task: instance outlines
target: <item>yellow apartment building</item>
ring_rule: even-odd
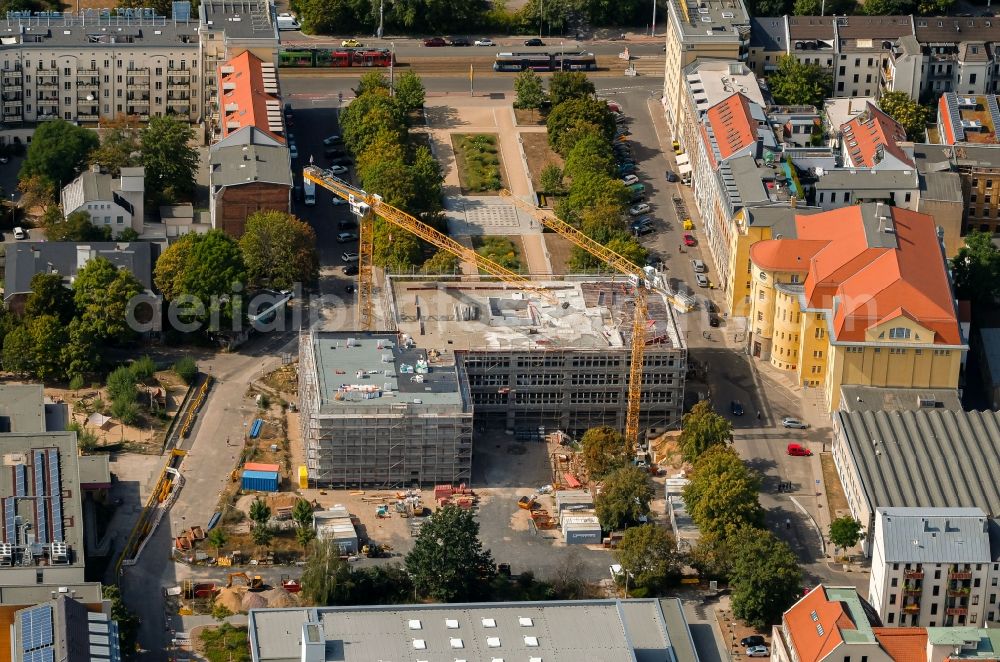
[[[794,221],[760,226],[759,235],[771,234],[771,238],[750,240],[759,233],[750,223],[735,254],[746,245],[750,265],[749,286],[743,273],[730,290],[749,292],[749,300],[742,304],[747,311],[747,349],[754,358],[768,362],[776,369],[794,373],[797,382],[804,387],[823,389],[829,410],[838,409],[841,385],[856,385],[903,388],[957,388],[963,355],[968,347],[960,327],[942,250],[932,216],[881,204],[863,204],[817,213],[795,213]]]

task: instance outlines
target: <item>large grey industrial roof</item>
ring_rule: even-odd
[[[910,410],[925,408],[943,408],[958,411],[962,410],[961,400],[957,389],[953,388],[932,389],[879,387],[855,385],[842,385],[841,390],[841,409],[850,412],[883,410],[887,411]]]
[[[845,440],[851,460],[855,465],[870,508],[894,506],[934,507],[979,507],[992,516],[1000,515],[1000,486],[995,479],[1000,473],[1000,411],[969,412],[935,409],[930,411],[862,412],[850,413],[839,411],[833,414],[835,428]]]
[[[963,508],[890,507],[876,509],[877,515],[882,521],[882,544],[884,561],[895,563],[989,563],[992,559],[986,514],[980,508]]]
[[[0,384],[0,433],[13,432],[44,432],[46,428],[43,387],[41,383],[29,384]]]
[[[259,662],[300,661],[302,629],[308,621],[321,622],[327,658],[346,662],[379,660],[453,662],[457,659],[480,660],[496,659],[525,661],[536,659],[548,662],[619,662],[625,660],[650,662],[666,660],[675,639],[689,638],[685,620],[674,613],[669,624],[657,600],[593,600],[565,602],[487,603],[444,605],[418,605],[252,610],[248,618],[253,658]],[[679,662],[694,660],[689,640],[681,645]],[[674,631],[682,625],[683,632]]]

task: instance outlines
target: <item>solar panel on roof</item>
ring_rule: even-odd
[[[51,606],[46,605],[32,608],[22,613],[21,638],[23,650],[26,654],[30,651],[37,651],[47,646],[51,647],[53,643],[53,622]]]
[[[4,498],[4,520],[5,542],[12,544],[17,544],[16,525],[16,499],[12,498]]]
[[[48,452],[50,492],[51,491],[50,505],[52,517],[53,540],[61,543],[64,539],[62,510],[61,481],[61,477],[59,463],[59,451],[56,449],[49,449]]]
[[[26,496],[26,466],[22,465],[17,465],[14,467],[15,477],[15,496]]]
[[[33,452],[34,463],[33,467],[34,477],[34,495],[40,497],[46,494],[44,483],[45,471],[45,458],[44,451],[35,449]]]
[[[36,515],[35,538],[37,543],[48,543],[48,511],[46,507],[46,499],[42,498],[36,498],[34,503],[35,507]]]

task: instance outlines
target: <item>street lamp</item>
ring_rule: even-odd
[[[11,199],[12,221],[12,225],[16,223],[15,213],[16,207],[14,200],[15,196],[14,192],[10,194]]]
[[[394,71],[395,51],[395,47],[394,42],[390,42],[391,49],[390,66],[390,95],[394,97]]]
[[[539,38],[542,38],[542,30],[544,10],[544,0],[540,0],[539,26]]]

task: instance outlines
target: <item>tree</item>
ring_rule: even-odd
[[[198,373],[198,369],[195,360],[189,356],[184,356],[174,363],[172,369],[176,375],[189,385],[193,382]]]
[[[685,461],[694,463],[709,447],[732,442],[733,426],[728,420],[714,411],[709,400],[701,400],[682,419],[682,431],[678,441]]]
[[[563,171],[555,164],[549,164],[541,171],[539,180],[542,192],[548,195],[562,195],[565,191],[563,183]]]
[[[188,122],[169,116],[153,116],[141,134],[140,147],[142,164],[145,168],[146,198],[156,203],[191,200],[194,192],[195,180],[199,159],[197,151],[191,144],[194,140],[194,132]]]
[[[640,267],[644,265],[649,253],[647,249],[638,242],[636,238],[622,231],[618,231],[606,244],[608,248],[625,258],[633,264]],[[568,263],[571,270],[575,272],[585,272],[597,270],[606,271],[609,267],[601,259],[578,247],[573,247]]]
[[[339,550],[330,541],[315,541],[301,576],[301,593],[308,603],[320,606],[332,605],[340,601],[344,594],[344,585],[350,573],[347,563],[340,558]]]
[[[354,91],[357,98],[367,93],[377,90],[388,94],[391,89],[388,79],[384,73],[377,70],[373,70],[362,74],[359,80],[358,86]]]
[[[298,499],[295,504],[292,511],[292,518],[298,527],[303,528],[312,528],[313,524],[314,510],[312,505],[307,499]]]
[[[700,534],[694,548],[689,552],[688,561],[692,567],[696,568],[704,578],[713,579],[727,580],[731,573],[734,561],[734,553],[732,541],[738,541],[744,529],[739,529],[735,532],[727,535],[711,531]],[[754,527],[750,527],[751,531],[755,532],[759,531]]]
[[[30,337],[31,345],[30,365],[31,373],[41,381],[49,381],[63,378],[66,375],[62,360],[62,351],[67,341],[66,327],[55,317],[51,315],[44,315],[39,317],[29,318],[23,324]],[[5,358],[7,349],[5,343]]]
[[[74,290],[74,301],[82,322],[97,340],[115,343],[122,343],[134,337],[135,333],[128,323],[127,313],[129,302],[143,290],[142,286],[128,270],[118,268],[105,258],[99,257],[88,261],[84,267],[78,270],[73,286]]]
[[[402,144],[406,134],[404,114],[399,104],[389,96],[387,90],[375,89],[358,96],[340,113],[340,124],[345,143],[352,153],[360,155],[381,132],[386,131],[394,135],[393,143]]]
[[[540,109],[546,99],[546,96],[541,77],[534,71],[529,69],[521,72],[516,76],[514,83],[514,89],[516,96],[514,107],[521,109]]]
[[[72,212],[69,216],[63,219],[58,207],[53,206],[48,208],[43,216],[43,226],[45,230],[47,240],[76,242],[91,241],[106,241],[111,239],[111,226],[97,226],[92,223],[89,212],[81,210]]]
[[[168,300],[173,301],[184,295],[193,297],[202,304],[204,310],[190,310],[178,315],[186,321],[194,320],[203,321],[212,319],[213,314],[224,318],[221,322],[229,321],[242,314],[242,309],[238,307],[234,293],[246,280],[246,269],[239,247],[233,239],[217,229],[204,234],[189,233],[167,248],[157,261],[154,271],[154,283]]]
[[[602,426],[588,429],[581,438],[582,454],[585,466],[591,478],[595,480],[600,480],[609,474],[625,466],[629,460],[626,443],[622,434],[617,430],[609,426]]]
[[[393,226],[380,218],[375,218],[373,225],[373,264],[397,272],[406,272],[411,270],[415,264],[419,264],[422,257],[422,252],[419,240],[407,232]]]
[[[763,511],[758,500],[760,485],[760,476],[748,468],[733,449],[724,445],[714,445],[704,452],[695,463],[684,491],[685,503],[692,519],[702,534],[712,532],[723,536],[745,525],[758,526],[763,525]]]
[[[26,300],[24,310],[25,314],[30,317],[35,317],[43,315],[53,315],[63,324],[68,324],[76,314],[76,309],[71,290],[64,286],[62,275],[43,272],[34,274],[30,282],[31,291]]]
[[[71,182],[85,166],[92,151],[98,147],[99,139],[93,131],[73,124],[62,119],[54,119],[40,124],[34,133],[19,174],[20,180],[34,176],[43,177],[56,187],[61,187]]]
[[[572,179],[590,174],[601,174],[609,178],[615,174],[615,162],[613,152],[608,142],[599,135],[592,133],[587,133],[576,142],[568,153],[563,173]]]
[[[863,13],[872,16],[878,16],[899,15],[915,13],[918,3],[913,0],[866,0],[861,6]]]
[[[930,113],[927,107],[910,98],[905,92],[895,91],[883,94],[878,101],[879,108],[902,125],[908,137],[912,140],[922,140],[926,132],[926,126],[930,118]]]
[[[355,0],[296,0],[292,5],[292,9],[296,11],[302,23],[302,31],[308,34],[321,34],[350,33],[361,27],[361,21],[367,22],[370,17],[372,6],[368,3]]]
[[[136,118],[124,115],[120,115],[113,123],[105,128],[100,144],[90,155],[90,163],[98,165],[113,176],[117,177],[120,173],[121,168],[136,166],[140,161],[140,134]]]
[[[606,477],[602,491],[595,499],[595,509],[604,529],[612,531],[642,522],[649,512],[649,505],[654,494],[647,473],[635,466],[627,466],[616,470]]]
[[[117,622],[120,648],[126,655],[131,656],[136,649],[136,642],[139,626],[139,617],[125,605],[121,595],[120,589],[116,584],[102,586],[102,595],[104,599],[109,601],[111,606],[110,618]]]
[[[50,208],[55,206],[55,184],[48,177],[38,174],[27,176],[22,176],[19,180],[17,187],[21,195],[20,201],[22,206],[29,210],[37,207],[44,215]],[[58,215],[58,207],[55,211]]]
[[[397,102],[401,105],[404,110],[408,112],[419,110],[424,106],[425,100],[425,88],[419,75],[408,69],[401,74],[395,84],[394,94]]]
[[[555,72],[552,77],[549,86],[549,94],[553,108],[557,107],[565,101],[577,99],[593,99],[596,93],[595,85],[587,77],[585,73],[579,72]],[[606,103],[601,101],[602,105]]]
[[[440,164],[427,146],[421,145],[414,150],[414,155],[409,169],[413,180],[416,193],[413,203],[412,211],[416,213],[428,213],[441,211],[442,205],[442,192],[443,176]]]
[[[497,571],[490,551],[484,549],[478,537],[479,525],[472,513],[453,506],[447,506],[438,510],[421,528],[412,550],[405,558],[406,568],[412,579],[417,592],[438,602],[470,601],[482,596]]]
[[[224,529],[220,525],[208,532],[207,540],[209,545],[215,548],[216,552],[216,556],[220,556],[222,547],[226,544],[228,538]]]
[[[787,55],[780,58],[778,71],[773,74],[770,79],[771,90],[776,102],[782,105],[808,105],[821,106],[825,98],[829,97],[832,92],[832,76],[818,65],[802,63],[794,56]]]
[[[432,274],[439,275],[456,273],[460,266],[460,261],[455,255],[443,250],[438,250],[427,260],[423,264],[422,271],[426,274]]]
[[[746,3],[747,9],[750,15],[759,16],[782,16],[788,13],[791,4],[791,0],[751,0]]]
[[[682,559],[673,536],[661,527],[651,524],[627,528],[615,552],[615,556],[623,570],[631,574],[637,587],[644,588],[653,593],[658,592],[677,582],[681,576]]]
[[[974,312],[993,306],[1000,291],[1000,250],[993,244],[991,234],[974,230],[965,237],[965,244],[951,260],[951,268],[956,290],[956,294],[959,299],[967,299],[972,302]]]
[[[311,542],[316,538],[316,531],[311,526],[305,527],[296,527],[296,540],[305,550]]]
[[[613,179],[602,173],[596,172],[586,172],[576,176],[571,183],[567,196],[560,200],[556,208],[557,215],[568,222],[573,223],[580,219],[587,210],[599,207],[610,207],[616,209],[619,217],[626,207],[629,197],[629,192],[621,180]],[[624,230],[624,226],[620,221],[617,229]]]
[[[829,528],[829,539],[836,547],[845,550],[855,546],[864,536],[861,523],[850,516],[844,516],[831,521]]]
[[[797,559],[787,544],[779,540],[768,531],[758,531],[753,535],[741,536],[738,546],[734,547],[734,562],[730,580],[732,591],[732,609],[735,616],[745,621],[752,627],[761,628],[779,621],[783,612],[794,603],[800,593],[802,578]]]
[[[11,372],[21,375],[26,375],[31,373],[33,366],[33,339],[26,325],[20,325],[10,331],[5,335],[3,345],[2,363],[5,371]]]
[[[591,98],[574,98],[554,106],[546,121],[550,145],[562,154],[567,155],[574,145],[562,139],[565,133],[580,123],[596,126],[596,134],[609,142],[613,139],[615,128],[615,122],[605,102]],[[594,133],[594,129],[590,129],[590,133]]]
[[[856,0],[825,0],[825,15],[829,16],[838,15],[851,15],[859,13]],[[816,16],[820,15],[822,6],[822,0],[795,0],[792,13],[798,16]]]
[[[254,528],[264,528],[271,517],[272,512],[269,506],[263,500],[258,497],[250,504],[249,513],[249,517],[254,523]]]
[[[266,285],[278,289],[289,289],[294,283],[314,284],[318,278],[319,261],[316,248],[317,242],[315,231],[309,225],[291,214],[274,210],[262,210],[251,214],[246,220],[245,232],[239,242],[250,283],[257,285]]]
[[[67,342],[62,351],[62,360],[67,375],[76,380],[82,380],[83,375],[96,371],[99,364],[97,340],[83,322],[79,318],[75,318],[68,324],[67,335]]]

